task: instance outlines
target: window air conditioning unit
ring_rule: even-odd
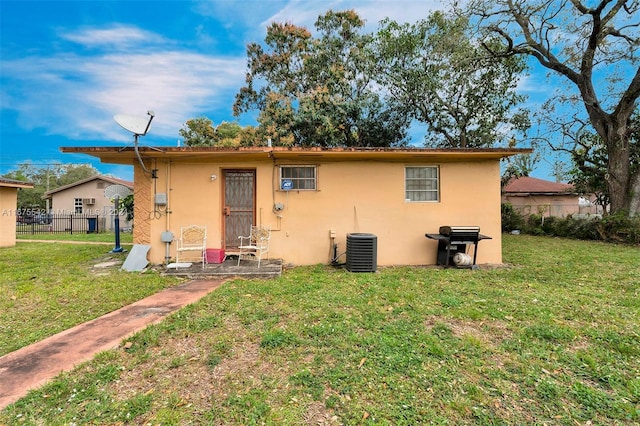
[[[84,204],[91,205],[95,204],[95,198],[84,198],[83,201]]]

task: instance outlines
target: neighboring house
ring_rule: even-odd
[[[479,264],[498,264],[502,262],[501,239],[500,161],[503,157],[532,152],[528,149],[313,148],[283,147],[222,148],[218,147],[141,147],[138,152],[144,163],[140,163],[134,148],[102,147],[62,147],[62,152],[87,154],[100,158],[102,163],[133,164],[135,185],[134,244],[150,244],[149,261],[163,264],[167,248],[170,257],[175,258],[175,241],[168,248],[162,240],[164,231],[170,231],[177,239],[183,226],[204,224],[207,228],[207,247],[225,249],[227,253],[236,251],[239,235],[248,235],[251,223],[272,228],[269,256],[294,265],[328,264],[334,256],[336,243],[340,263],[345,261],[347,235],[351,233],[374,234],[377,239],[377,265],[424,265],[436,263],[438,241],[427,239],[424,233],[438,233],[440,225],[479,226],[481,233],[493,239],[480,241],[477,260]]]
[[[133,192],[133,182],[102,175],[97,175],[45,192],[44,199],[51,199],[50,208],[50,213],[55,217],[67,215],[97,216],[105,219],[104,222],[108,230],[114,230],[114,202],[105,196],[105,189],[112,185],[121,185]],[[126,221],[126,215],[120,215],[120,228],[130,228],[131,224]]]
[[[536,214],[546,217],[552,216],[557,217],[565,217],[569,215],[589,215],[598,213],[592,198],[582,196],[576,192],[572,184],[555,182],[529,177],[520,177],[510,181],[502,190],[502,201],[510,204],[523,215]]]
[[[17,202],[17,193],[20,188],[33,188],[34,184],[21,181],[10,179],[0,177],[0,247],[10,247],[15,245],[16,241]]]

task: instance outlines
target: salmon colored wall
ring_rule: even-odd
[[[437,233],[440,225],[480,225],[481,232],[494,238],[479,242],[478,263],[501,263],[499,160],[440,163],[440,202],[411,203],[404,200],[404,166],[432,166],[437,164],[424,163],[408,164],[397,162],[349,162],[317,163],[318,191],[278,191],[278,172],[273,162],[217,164],[168,162],[157,161],[157,179],[141,178],[142,170],[136,165],[135,215],[134,242],[153,245],[148,257],[152,263],[165,262],[165,244],[160,241],[160,233],[169,229],[178,239],[181,227],[193,224],[206,225],[208,230],[208,248],[220,248],[222,244],[222,169],[256,169],[256,221],[273,229],[269,256],[295,265],[329,263],[332,255],[330,230],[334,230],[339,254],[346,251],[346,234],[354,232],[369,233],[377,235],[377,265],[423,265],[436,263],[437,242],[426,238],[424,233]],[[168,193],[167,209],[154,209],[152,201],[154,191]],[[284,203],[284,209],[277,216],[272,209],[275,202]],[[171,246],[170,257],[175,258],[175,242]],[[314,164],[297,161],[292,164]],[[346,262],[344,254],[338,261]]]
[[[552,196],[546,195],[531,195],[527,196],[504,196],[504,201],[509,203],[521,213],[525,215],[534,214],[539,214],[547,217],[551,216],[560,217],[582,213],[595,213],[595,207],[586,211],[581,211],[578,200],[580,198],[576,195],[556,195]]]
[[[112,201],[105,196],[105,188],[114,184],[99,180],[92,180],[53,194],[51,195],[51,212],[55,215],[64,215],[75,214],[75,198],[95,198],[95,204],[87,204],[83,203],[83,209],[82,214],[103,216],[107,218],[106,229],[113,231],[114,227],[113,218],[114,205]],[[126,214],[121,214],[119,218],[120,228],[127,228],[132,225],[126,220]],[[102,187],[99,187],[99,183],[103,183]]]
[[[10,247],[16,245],[16,224],[17,216],[16,212],[17,206],[17,188],[13,187],[4,187],[0,186],[0,247]]]
[[[104,188],[98,188],[98,180],[93,180],[53,194],[51,195],[51,209],[54,214],[70,214],[75,213],[75,198],[95,198],[95,204],[83,204],[83,213],[88,214],[109,214],[114,205],[104,195]],[[107,186],[112,184],[104,184]]]

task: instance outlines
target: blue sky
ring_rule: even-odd
[[[374,31],[385,16],[400,22],[414,22],[447,2],[434,0],[339,0],[317,1],[305,0],[113,1],[100,0],[62,1],[0,0],[0,174],[16,169],[18,164],[27,161],[42,166],[53,162],[91,164],[101,172],[132,180],[132,167],[100,164],[98,160],[86,155],[61,154],[59,146],[125,146],[133,141],[132,135],[117,125],[113,119],[114,114],[145,116],[149,109],[156,113],[150,132],[139,140],[142,145],[163,146],[178,145],[179,130],[187,119],[202,116],[210,118],[216,125],[224,121],[238,121],[241,125],[255,124],[251,116],[233,117],[231,109],[235,95],[243,84],[246,67],[246,44],[264,41],[267,26],[272,22],[289,22],[312,29],[317,17],[328,10],[355,9],[367,22],[369,30]],[[530,77],[521,83],[522,90],[533,99],[540,97],[545,84],[535,83],[535,77]],[[544,161],[533,176],[551,179]],[[416,134],[414,142],[422,146],[422,135]]]

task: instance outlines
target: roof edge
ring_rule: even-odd
[[[133,182],[127,181],[117,178],[110,177],[105,175],[98,174],[60,187],[47,191],[43,195],[43,197],[47,197],[61,191],[89,182],[93,180],[99,179],[115,184],[126,186],[131,189],[133,189]]]
[[[305,153],[373,153],[377,152],[384,153],[478,153],[509,153],[513,155],[533,152],[533,148],[424,148],[412,147],[408,148],[400,147],[300,147],[296,146],[256,147],[219,147],[215,146],[199,147],[154,146],[139,146],[138,151],[159,151],[169,153],[206,153],[210,152],[229,153],[262,153],[294,152]],[[133,150],[132,146],[125,148],[109,146],[93,146],[79,147],[59,147],[63,153],[118,152],[125,152]]]

